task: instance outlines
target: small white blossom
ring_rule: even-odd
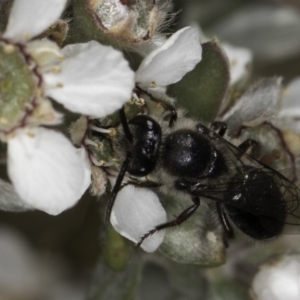
[[[102,0],[100,1],[86,0],[84,6],[78,1],[73,1],[74,9],[78,14],[76,20],[80,25],[79,29],[84,32],[85,36],[93,39],[96,33],[98,37],[107,43],[115,45],[119,48],[127,49],[131,49],[138,52],[143,55],[150,52],[153,48],[164,40],[164,36],[158,33],[166,26],[166,15],[171,6],[170,1],[153,1],[137,0],[133,1],[123,0]],[[85,17],[81,18],[82,13]]]
[[[57,101],[64,105],[68,110],[98,118],[103,117],[114,112],[130,99],[132,90],[134,85],[134,74],[129,67],[127,62],[119,51],[107,46],[104,46],[94,41],[84,44],[77,44],[65,46],[61,51],[65,58],[60,65],[61,70],[59,73],[53,72],[48,72],[45,74],[46,92],[47,96],[53,97]]]
[[[300,299],[300,256],[298,255],[282,256],[276,260],[271,261],[267,264],[262,265],[259,272],[256,275],[253,280],[252,287],[253,292],[257,300],[296,300]]]
[[[176,82],[180,81],[185,74],[194,69],[195,66],[201,61],[202,55],[202,48],[200,43],[199,32],[196,27],[185,27],[172,35],[164,44],[153,51],[143,59],[136,73],[136,83],[142,88],[146,89],[160,87],[165,87]]]
[[[251,67],[253,58],[252,52],[249,49],[240,47],[236,47],[226,43],[221,43],[221,47],[225,52],[227,56],[229,61],[230,73],[230,84],[233,85],[237,83],[248,76],[250,72]]]
[[[60,133],[46,129],[36,127],[43,124],[52,125],[60,123],[62,118],[60,114],[55,111],[47,97],[51,97],[71,111],[96,117],[102,117],[120,108],[130,97],[134,82],[134,75],[121,53],[114,49],[92,41],[88,43],[71,45],[60,50],[56,44],[47,40],[30,40],[51,26],[60,16],[67,1],[61,0],[42,1],[38,0],[15,0],[12,7],[7,27],[0,39],[0,49],[5,54],[15,53],[17,58],[21,58],[28,73],[28,88],[15,93],[23,99],[23,91],[27,92],[25,102],[9,103],[6,108],[11,115],[2,113],[0,120],[0,139],[8,144],[8,169],[9,175],[15,189],[23,201],[31,207],[40,209],[50,214],[57,214],[74,205],[80,198],[90,183],[90,166],[86,162],[86,153],[78,151],[65,136]]]
[[[280,110],[280,116],[285,117],[299,118],[300,114],[300,103],[299,99],[300,91],[300,77],[297,77],[290,83],[284,91],[283,95],[282,106]]]
[[[167,221],[166,213],[160,202],[158,197],[155,193],[148,189],[142,188],[137,188],[132,185],[127,185],[120,190],[115,201],[110,220],[115,230],[125,237],[134,242],[138,243],[143,235],[147,233],[157,225],[164,223]],[[141,245],[141,248],[147,252],[154,252],[159,246],[163,240],[165,232],[161,231],[147,237]]]
[[[74,205],[74,199],[83,194],[90,182],[90,177],[89,170],[80,159],[76,149],[74,148],[69,140],[65,138],[63,134],[44,128],[32,128],[30,129],[19,129],[17,135],[9,139],[8,144],[8,172],[18,194],[33,207],[42,210],[51,214],[57,214],[61,212],[61,206],[69,207]]]
[[[300,132],[300,121],[299,123],[300,115],[300,103],[299,99],[300,87],[300,77],[296,77],[285,87],[282,90],[282,96],[280,100],[278,114],[276,120],[276,125],[283,129],[289,129],[298,135]],[[297,139],[293,139],[295,143]],[[299,148],[298,145],[297,143],[297,148]]]
[[[222,121],[227,123],[229,128],[230,132],[235,132],[239,130],[240,126],[244,125],[247,126],[255,126],[264,122],[265,121],[269,121],[273,118],[276,113],[278,107],[278,103],[281,97],[281,86],[282,78],[274,77],[262,79],[250,87],[236,102],[222,117]]]

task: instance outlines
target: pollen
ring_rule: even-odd
[[[131,105],[135,104],[135,102],[134,98],[131,98],[128,102],[129,105]]]
[[[103,143],[99,142],[97,145],[98,150],[102,150],[104,146]]]
[[[28,131],[27,134],[28,137],[33,138],[35,137],[35,133],[31,131]]]
[[[106,163],[106,161],[102,160],[101,160],[98,162],[99,166],[104,166]]]
[[[144,106],[145,104],[145,100],[143,98],[139,98],[135,100],[135,104],[139,106]]]
[[[31,36],[30,35],[27,31],[26,33],[23,34],[25,35],[23,35],[26,40],[29,40]]]
[[[8,122],[7,118],[3,117],[0,118],[0,123],[4,124],[8,124]]]
[[[6,45],[3,47],[4,52],[8,54],[11,53],[13,53],[15,50],[15,46],[10,44]]]
[[[64,87],[63,83],[57,83],[56,86],[58,88],[63,88]]]
[[[150,88],[151,87],[152,88],[156,88],[157,85],[155,81],[151,82]]]
[[[59,66],[55,66],[51,69],[53,73],[57,74],[61,73],[61,67]]]
[[[110,128],[108,129],[109,131],[109,135],[111,136],[115,136],[116,134],[116,130],[114,128]]]

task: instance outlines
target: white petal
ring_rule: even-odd
[[[56,64],[60,63],[61,61],[64,57],[60,50],[61,50],[56,43],[52,42],[53,41],[42,39],[44,40],[36,40],[26,43],[26,50],[33,58],[40,68],[51,68]]]
[[[87,184],[86,179],[86,168],[85,163],[79,155],[71,143],[63,134],[44,128],[38,128],[34,129],[23,129],[17,132],[15,137],[11,138],[8,142],[8,173],[17,192],[24,201],[33,207],[54,215],[58,214],[75,204],[81,197]]]
[[[284,96],[282,102],[282,107],[280,112],[281,116],[296,117],[300,118],[300,102],[299,98],[300,92],[300,76],[292,81],[284,92]]]
[[[268,299],[284,300],[288,299],[291,300],[295,300],[300,299],[300,259],[299,255],[282,256],[275,261],[274,259],[267,264],[264,264],[254,278],[252,287],[255,294],[258,300],[270,300]]]
[[[250,68],[249,68],[252,63],[252,53],[249,49],[245,48],[235,47],[228,44],[222,43],[222,47],[226,54],[228,58],[230,65],[230,73],[231,79],[230,84],[232,85],[236,83],[240,80],[247,76],[249,74]]]
[[[127,185],[120,190],[115,201],[110,220],[115,230],[125,237],[137,243],[141,237],[156,226],[167,221],[166,213],[159,200],[156,194],[150,190],[142,188],[136,188],[131,185]],[[153,252],[158,248],[162,241],[164,236],[164,231],[160,231],[145,239],[141,245],[141,248],[147,252]]]
[[[83,178],[81,186],[81,190],[79,194],[83,195],[91,183],[91,169],[90,162],[88,158],[87,153],[85,149],[81,147],[82,148],[77,149],[76,151],[78,155],[83,163],[83,174],[82,172]]]
[[[153,82],[157,86],[166,86],[178,82],[187,72],[191,71],[202,58],[202,48],[200,43],[199,30],[195,27],[187,27],[178,31],[174,34],[160,47],[152,52],[143,60],[136,73],[136,81],[140,86],[145,87],[153,86]]]
[[[134,72],[129,68],[128,63],[120,52],[108,46],[104,46],[94,41],[83,44],[78,44],[66,46],[62,52],[68,57],[61,63],[61,73],[51,73],[45,74],[45,78],[47,86],[47,95],[53,98],[71,111],[95,117],[102,117],[111,113],[122,107],[122,105],[130,99],[134,83]]]
[[[229,131],[233,134],[238,130],[242,124],[249,126],[256,126],[263,122],[271,119],[276,111],[278,106],[278,102],[281,96],[281,83],[282,79],[277,77],[273,77],[269,78],[264,78],[252,85],[226,113],[222,118],[222,121],[227,123]]]
[[[4,34],[4,37],[18,41],[25,41],[30,39],[41,33],[49,27],[59,18],[62,13],[67,1],[68,0],[14,0],[12,8],[9,17],[8,25]]]

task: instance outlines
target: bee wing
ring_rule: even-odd
[[[246,199],[247,205],[241,202],[243,211],[253,214],[261,216],[275,217],[276,213],[272,212],[284,211],[285,215],[284,224],[284,232],[289,233],[300,233],[300,189],[292,182],[279,172],[271,168],[259,161],[255,159],[234,145],[217,134],[213,133],[213,137],[216,141],[216,145],[220,145],[220,149],[223,149],[222,153],[225,157],[226,161],[229,166],[229,171],[226,175],[227,179],[222,177],[217,181],[215,181],[204,190],[198,193],[201,196],[224,203],[226,205],[235,205],[231,195],[239,195],[240,189],[243,185],[245,181],[246,175],[249,175],[247,179],[247,185],[252,187],[251,193],[252,197]],[[273,196],[276,200],[272,199],[272,193],[277,194]],[[275,192],[279,190],[280,196]],[[259,177],[254,175],[259,173]]]

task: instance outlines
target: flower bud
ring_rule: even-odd
[[[83,0],[79,1],[74,1],[74,18],[73,31],[76,26],[76,31],[80,30],[81,38],[93,38],[103,43],[111,44],[119,48],[134,49],[146,47],[156,34],[161,28],[166,16],[169,5],[168,1],[164,0],[96,0]],[[77,37],[79,36],[77,32]]]

